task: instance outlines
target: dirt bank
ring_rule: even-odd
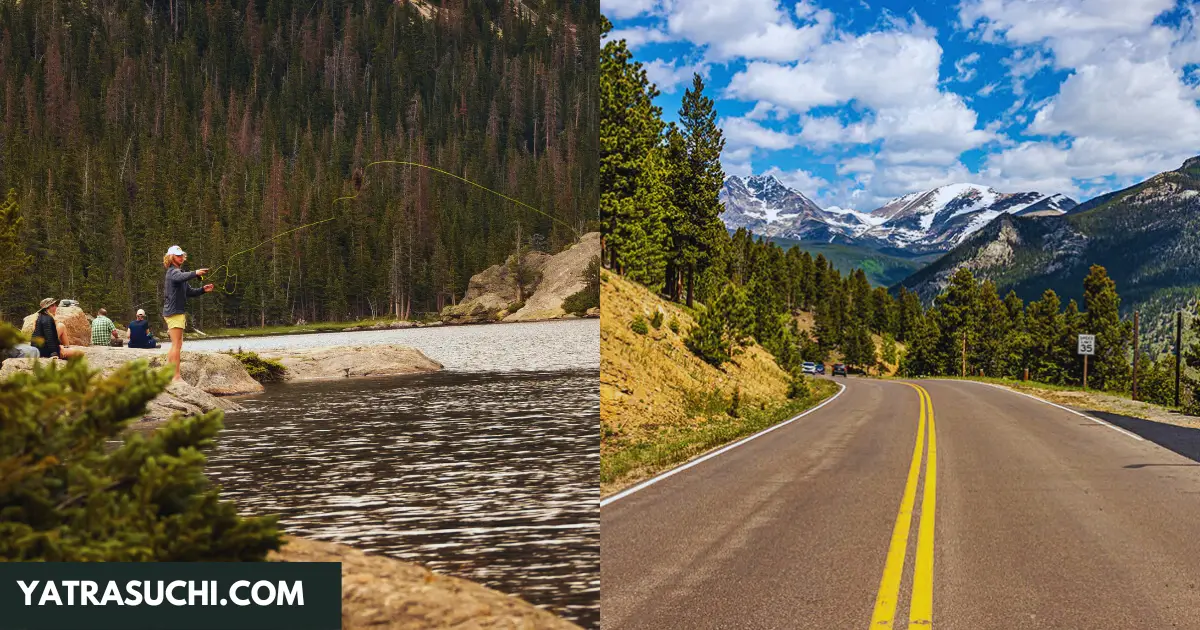
[[[349,546],[292,537],[281,551],[272,553],[268,560],[284,562],[340,562],[342,566],[342,626],[344,630],[370,629],[377,630],[414,630],[432,628],[487,630],[571,630],[579,627],[531,604],[467,580],[438,574],[422,566],[381,556],[366,554]]]

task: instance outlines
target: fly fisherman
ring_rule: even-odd
[[[185,312],[185,305],[187,298],[200,296],[213,290],[213,284],[207,284],[200,288],[193,288],[187,284],[193,278],[202,277],[208,273],[208,268],[202,268],[192,272],[183,272],[181,268],[187,257],[186,253],[177,245],[172,245],[162,260],[166,270],[164,282],[164,302],[163,315],[167,325],[172,345],[168,353],[168,361],[175,366],[174,380],[181,380],[180,371],[180,361],[186,317]]]

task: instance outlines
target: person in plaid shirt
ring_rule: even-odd
[[[107,346],[111,344],[115,327],[113,323],[106,315],[106,309],[101,308],[91,323],[91,343],[95,346]]]

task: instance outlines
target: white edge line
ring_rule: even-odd
[[[1076,410],[1055,403],[1011,388],[1000,385],[978,381],[959,379],[926,379],[929,380],[938,380],[948,382],[969,382],[981,385],[985,385],[1027,397],[1087,419],[1127,435],[1139,441],[1145,441],[1144,438],[1125,429]]]
[[[611,496],[600,500],[599,506],[603,507],[701,463],[787,425],[822,408],[839,397],[846,389],[846,385],[838,383],[840,389],[836,394],[814,407],[809,409],[786,421],[774,425],[754,434],[667,471]]]

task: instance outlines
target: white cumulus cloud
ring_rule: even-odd
[[[670,94],[676,92],[681,85],[690,84],[693,79],[694,74],[699,74],[703,77],[708,76],[708,66],[704,64],[689,64],[656,59],[643,64],[647,77],[663,94]]]
[[[652,12],[658,9],[660,4],[659,0],[601,0],[601,12],[612,20],[628,19]]]
[[[640,26],[620,29],[615,29],[606,34],[605,41],[615,41],[624,40],[629,50],[634,50],[649,43],[658,43],[672,41],[672,37],[660,29]]]
[[[789,14],[777,0],[665,0],[664,5],[668,33],[708,49],[707,53],[713,60],[721,61],[739,58],[766,59],[780,61],[796,59],[820,43],[831,28],[833,16],[829,11],[820,9]]]

